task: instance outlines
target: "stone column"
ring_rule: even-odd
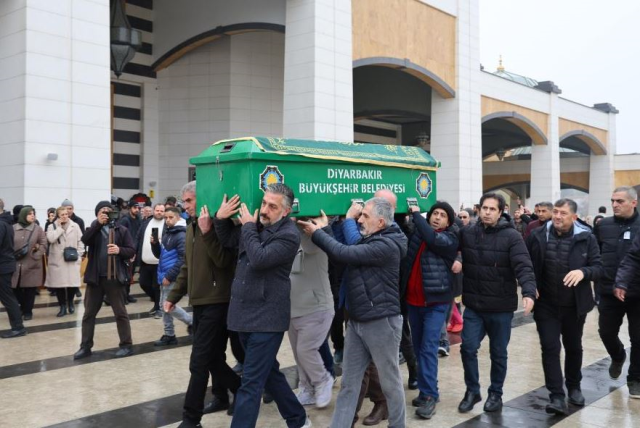
[[[597,214],[598,207],[603,206],[607,207],[608,214],[611,212],[611,194],[615,187],[615,165],[614,158],[616,150],[616,115],[619,111],[609,103],[598,104],[594,107],[608,113],[609,118],[607,152],[605,155],[595,155],[591,152],[590,159],[589,184],[589,199],[588,212],[593,215]]]
[[[557,103],[558,103],[558,92],[549,91],[549,100],[550,106],[546,145],[532,145],[531,160],[531,205],[544,201],[554,202],[560,198],[560,164],[559,141],[559,123]]]
[[[456,89],[455,98],[445,99],[432,90],[431,139],[431,154],[443,164],[437,175],[437,199],[448,201],[457,211],[462,203],[467,208],[478,202],[482,192],[483,167],[482,162],[481,107],[479,75],[480,71],[478,26],[479,18],[479,7],[478,0],[472,0],[468,2],[458,2],[458,31],[456,43],[457,66]]]
[[[286,0],[285,60],[283,114],[283,137],[294,138],[352,141],[353,135],[352,37],[351,0]]]
[[[34,205],[41,219],[45,216],[46,208],[59,205],[67,197],[74,202],[77,214],[89,222],[94,216],[94,207],[98,200],[110,198],[110,170],[111,166],[110,135],[109,1],[69,0],[50,2],[19,0],[0,1],[0,143],[3,155],[0,164],[3,171],[2,195],[8,206],[27,203]]]

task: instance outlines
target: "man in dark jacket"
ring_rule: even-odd
[[[506,375],[508,354],[507,349],[511,333],[511,321],[518,306],[517,286],[519,282],[522,289],[524,313],[528,315],[534,307],[536,287],[534,274],[530,257],[522,237],[507,218],[501,215],[504,210],[505,200],[501,195],[494,193],[486,193],[480,200],[480,215],[477,223],[462,230],[460,240],[463,263],[463,302],[465,306],[461,353],[467,390],[464,398],[459,405],[458,410],[463,413],[470,411],[477,402],[481,401],[477,353],[485,334],[489,336],[491,361],[491,385],[488,390],[489,395],[483,409],[489,412],[501,410],[502,406],[502,389]]]
[[[262,392],[264,388],[276,401],[279,411],[289,428],[310,427],[306,413],[280,371],[277,356],[285,331],[289,328],[291,311],[290,292],[291,287],[290,274],[294,260],[300,245],[300,233],[289,217],[294,196],[292,190],[284,184],[267,185],[259,213],[260,222],[258,224],[258,210],[251,214],[244,203],[240,205],[238,194],[227,201],[226,194],[216,216],[214,227],[221,241],[227,248],[238,248],[238,259],[228,316],[229,329],[238,332],[245,351],[242,385],[236,394],[232,428],[250,428],[255,426],[258,417]],[[230,217],[238,212],[241,227],[234,227]]]
[[[228,336],[226,319],[229,306],[230,293],[234,272],[234,253],[223,248],[212,225],[212,220],[206,205],[202,207],[199,218],[196,214],[196,181],[191,181],[184,186],[181,193],[185,208],[192,219],[187,228],[185,243],[185,260],[181,267],[173,289],[169,294],[164,305],[164,311],[170,313],[181,298],[188,294],[193,310],[193,344],[189,367],[191,375],[183,409],[183,420],[180,427],[198,427],[204,411],[204,401],[210,372],[215,386],[213,393],[217,404],[215,411],[229,409],[228,389],[235,394],[240,386],[240,379],[227,364],[225,355]]]
[[[609,369],[609,375],[615,380],[621,375],[623,366],[627,357],[624,346],[618,337],[620,328],[626,314],[627,317],[631,347],[630,362],[627,378],[628,385],[637,389],[640,382],[640,290],[630,290],[623,302],[614,296],[614,282],[621,262],[630,249],[632,243],[640,233],[640,217],[637,211],[637,191],[632,187],[625,186],[614,189],[611,199],[613,211],[613,216],[603,218],[593,230],[599,244],[604,268],[604,274],[596,283],[596,292],[599,298],[599,331],[600,337],[612,360]]]
[[[553,204],[550,202],[541,202],[535,205],[535,212],[537,219],[529,222],[526,227],[524,234],[524,239],[528,238],[528,236],[532,233],[534,229],[538,228],[546,224],[546,222],[550,220],[553,208]]]
[[[437,385],[438,369],[438,350],[442,327],[445,323],[447,313],[454,297],[452,293],[453,275],[451,269],[457,255],[459,243],[457,228],[454,224],[455,214],[453,208],[446,202],[438,201],[430,208],[425,221],[417,206],[411,208],[415,230],[409,241],[408,251],[403,271],[405,275],[403,281],[414,348],[416,352],[419,366],[418,377],[419,397],[412,403],[417,406],[416,415],[428,420],[435,414],[439,393]]]
[[[0,302],[6,308],[11,327],[10,331],[3,334],[0,337],[5,338],[10,338],[24,336],[27,332],[23,324],[21,311],[17,300],[11,286],[11,282],[13,274],[16,268],[16,261],[14,255],[14,230],[11,224],[13,219],[10,213],[3,212],[0,216]],[[3,214],[9,214],[8,216]]]
[[[359,219],[363,239],[354,245],[344,245],[320,229],[325,225],[301,222],[315,244],[325,251],[332,259],[340,261],[348,266],[346,273],[346,304],[350,318],[346,334],[342,384],[336,403],[331,426],[337,428],[352,426],[364,372],[372,360],[376,365],[382,389],[387,401],[389,427],[404,427],[406,414],[404,392],[399,367],[398,351],[402,329],[402,321],[399,292],[400,261],[406,254],[406,237],[393,220],[393,207],[386,198],[376,197],[366,202]]]
[[[165,212],[166,224],[166,229],[161,239],[161,243],[155,241],[154,235],[149,236],[152,247],[153,255],[160,260],[156,268],[157,277],[153,281],[161,286],[161,296],[160,301],[162,305],[173,288],[177,277],[184,263],[185,253],[185,243],[186,227],[178,209],[170,206]],[[164,334],[160,339],[154,342],[154,346],[164,346],[173,345],[178,343],[175,333],[173,318],[180,320],[188,326],[188,333],[192,331],[192,316],[175,304],[172,311],[163,313]]]
[[[130,281],[127,263],[135,254],[136,250],[129,233],[126,228],[111,221],[109,215],[113,210],[109,201],[101,201],[96,205],[95,212],[97,218],[85,232],[82,238],[83,243],[89,248],[87,266],[84,277],[84,281],[87,285],[84,301],[85,311],[82,321],[82,339],[79,351],[74,354],[74,359],[80,359],[90,356],[92,352],[96,316],[99,312],[106,294],[111,304],[115,316],[120,342],[116,357],[125,357],[133,354],[131,332],[129,318],[125,305],[125,296],[122,289]],[[115,278],[109,267],[115,265]],[[109,235],[113,233],[113,243],[109,243]]]
[[[565,374],[569,403],[579,406],[584,406],[585,400],[581,392],[582,336],[587,314],[595,306],[590,282],[599,278],[603,271],[597,241],[590,231],[577,221],[577,204],[572,199],[560,199],[553,205],[552,220],[543,227],[534,230],[527,240],[527,244],[533,263],[539,297],[537,301],[534,316],[541,343],[543,368],[545,376],[545,384],[550,393],[550,402],[546,407],[547,413],[564,415],[568,412],[563,385],[563,375],[560,362],[561,338],[565,349]]]
[[[141,227],[142,223],[140,216],[140,211],[142,204],[133,199],[131,199],[128,204],[129,208],[128,214],[124,215],[119,221],[121,225],[126,227],[129,232],[135,246],[138,248],[137,237],[138,239],[138,233]],[[133,303],[137,302],[137,299],[130,295],[131,284],[126,285],[126,297],[127,303]],[[139,259],[135,255],[130,266],[130,278],[133,278],[134,266],[139,263]]]

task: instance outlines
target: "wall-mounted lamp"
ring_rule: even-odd
[[[47,160],[52,161],[56,161],[58,158],[58,154],[56,153],[48,153],[47,156]]]

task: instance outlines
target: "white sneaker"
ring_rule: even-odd
[[[301,405],[305,406],[306,405],[311,405],[316,404],[316,398],[313,393],[313,390],[303,386],[300,386],[298,393],[296,394],[296,398],[297,398]]]
[[[307,415],[307,417],[305,423],[301,428],[311,428],[312,426],[312,424],[310,420]]]
[[[333,378],[330,375],[327,379],[315,388],[316,395],[315,393],[316,408],[320,408],[319,409],[327,407],[331,401],[332,397],[332,390],[334,382]]]

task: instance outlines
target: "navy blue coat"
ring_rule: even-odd
[[[170,228],[165,228],[162,237],[162,247],[159,243],[152,244],[152,250],[155,257],[159,259],[157,271],[157,282],[162,285],[162,280],[166,278],[169,282],[174,282],[178,275],[184,262],[185,254],[186,226],[175,226]]]
[[[425,243],[426,247],[421,256],[420,262],[422,274],[424,295],[428,303],[443,302],[448,303],[452,301],[453,274],[451,268],[456,259],[459,243],[456,225],[454,225],[441,232],[437,232],[428,224],[427,220],[418,213],[413,213],[414,232],[409,240],[407,256],[404,261],[404,267],[403,290],[406,290],[412,269],[421,244]]]

